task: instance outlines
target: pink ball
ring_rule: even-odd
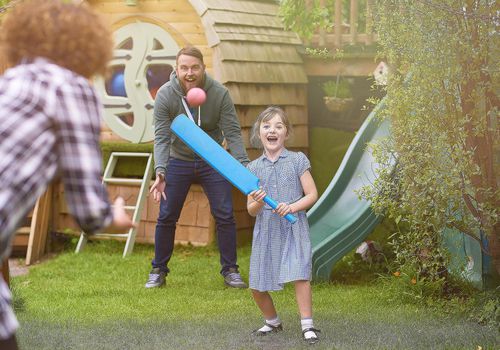
[[[206,94],[204,90],[200,88],[195,87],[190,89],[187,94],[186,97],[188,104],[192,107],[197,107],[203,104],[206,100]]]

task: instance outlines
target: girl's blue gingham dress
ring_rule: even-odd
[[[257,216],[253,233],[252,251],[250,261],[250,269],[249,282],[250,288],[260,291],[271,291],[282,290],[285,283],[298,280],[311,280],[312,256],[308,223],[305,210],[294,214],[298,219],[295,224],[291,224],[287,220],[272,212],[271,208],[266,204]],[[267,159],[264,155],[248,164],[248,169],[260,179],[260,184],[269,196],[279,203],[283,202],[292,203],[303,197],[303,191],[300,180],[300,176],[310,169],[310,162],[302,152],[292,152],[285,149],[274,163]]]

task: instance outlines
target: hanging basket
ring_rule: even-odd
[[[340,112],[344,111],[350,106],[353,101],[353,98],[342,98],[329,96],[325,96],[324,98],[324,102],[328,110],[334,112]]]

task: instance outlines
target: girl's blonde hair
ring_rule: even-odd
[[[261,123],[271,120],[274,116],[278,115],[285,126],[287,131],[287,136],[291,136],[293,130],[290,122],[284,110],[277,106],[269,106],[262,112],[258,116],[255,122],[252,127],[251,135],[250,140],[251,145],[258,148],[262,148],[263,146],[260,140],[260,134],[259,132]]]
[[[113,44],[111,32],[94,11],[86,3],[78,4],[66,3],[59,0],[24,0],[15,5],[2,22],[0,37],[0,44],[3,48],[9,66],[14,66],[20,63],[25,59],[29,60],[39,57],[44,57],[57,64],[87,78],[100,74],[104,75],[107,69],[107,65],[113,54]]]

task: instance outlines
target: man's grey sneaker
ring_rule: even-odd
[[[224,282],[226,286],[234,288],[248,288],[247,284],[243,281],[241,276],[237,269],[233,268],[230,268],[224,275]]]
[[[153,268],[150,273],[149,276],[148,280],[145,285],[145,288],[151,288],[160,287],[164,285],[165,284],[166,272],[162,271],[158,268]]]

